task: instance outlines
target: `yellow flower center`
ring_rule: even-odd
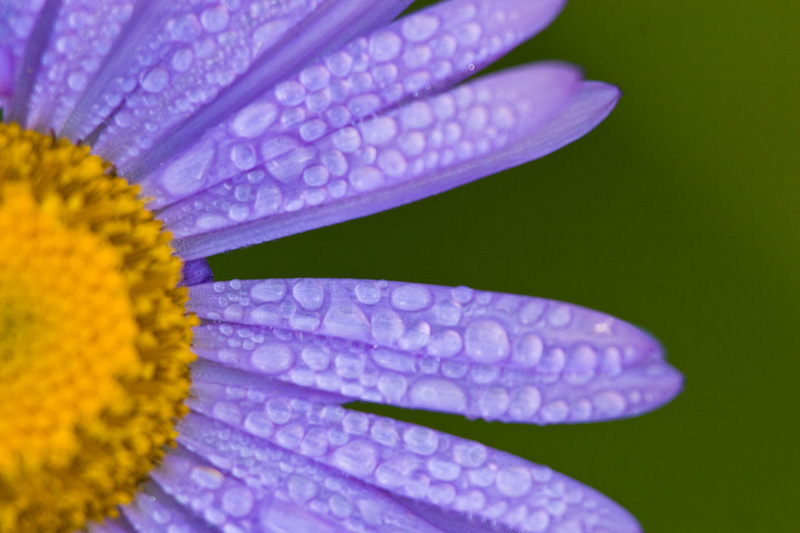
[[[112,166],[89,154],[90,148],[0,123],[0,392],[0,531],[75,531],[90,521],[114,515],[116,506],[127,502],[176,437],[175,420],[187,411],[182,402],[188,394],[191,328],[198,320],[185,312],[187,289],[178,287],[182,265],[170,247],[170,236],[137,196],[138,189],[115,175]]]

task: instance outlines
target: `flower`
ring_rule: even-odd
[[[381,281],[317,279],[211,282],[207,256],[388,209],[544,155],[587,133],[611,111],[620,93],[612,85],[583,81],[577,68],[554,61],[523,67],[452,87],[549,24],[563,5],[561,0],[451,0],[396,20],[410,0],[198,0],[192,1],[0,0],[0,151],[0,382],[7,394],[0,403],[0,524],[2,530],[180,531],[522,531],[585,532],[638,531],[636,519],[602,494],[541,466],[434,430],[349,410],[341,404],[362,400],[512,422],[583,422],[631,416],[659,407],[679,392],[682,377],[664,361],[658,342],[627,323],[571,304],[483,291]]]

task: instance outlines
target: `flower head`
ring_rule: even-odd
[[[611,111],[620,93],[612,85],[583,81],[576,67],[549,61],[457,84],[548,25],[562,7],[562,0],[450,0],[392,22],[411,1],[373,0],[129,0],[0,0],[0,233],[0,434],[0,530],[92,531],[483,531],[638,531],[636,520],[603,495],[547,468],[434,430],[349,410],[341,404],[358,400],[443,411],[492,420],[534,423],[583,422],[632,416],[662,405],[680,390],[681,376],[666,363],[656,340],[620,320],[569,304],[506,294],[385,281],[312,279],[212,282],[204,257],[388,209],[544,155],[587,133]]]

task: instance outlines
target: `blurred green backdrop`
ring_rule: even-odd
[[[458,285],[568,300],[614,314],[649,329],[663,341],[671,361],[686,374],[686,391],[668,407],[637,419],[590,425],[537,427],[465,421],[459,417],[370,407],[374,411],[449,431],[548,465],[610,495],[636,515],[648,532],[800,532],[800,463],[798,450],[800,279],[800,182],[800,116],[798,112],[800,3],[771,1],[674,0],[667,2],[574,0],[548,30],[510,55],[498,67],[545,59],[562,59],[584,66],[587,77],[617,83],[626,93],[613,115],[591,135],[551,156],[445,194],[385,213],[217,257],[211,263],[218,279],[304,276],[374,278]]]

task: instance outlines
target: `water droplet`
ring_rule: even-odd
[[[272,279],[259,282],[252,286],[250,291],[250,295],[254,302],[258,303],[265,302],[274,302],[279,301],[286,295],[286,287],[284,281],[279,279]]]
[[[314,65],[301,71],[299,77],[300,82],[310,91],[317,91],[327,86],[330,81],[330,71],[321,65]]]
[[[543,352],[544,346],[543,342],[539,336],[531,333],[527,333],[518,338],[515,344],[512,359],[517,364],[526,367],[531,367],[536,365],[540,359]]]
[[[276,86],[275,91],[276,99],[285,106],[296,106],[302,102],[306,95],[306,90],[301,84],[295,81],[286,81]]]
[[[326,133],[327,129],[326,123],[319,119],[313,119],[302,124],[299,129],[300,135],[303,140],[307,142],[313,141],[318,139]]]
[[[70,89],[77,92],[83,90],[87,86],[88,82],[88,78],[86,74],[82,71],[78,71],[72,73],[68,76],[67,83]]]
[[[564,400],[557,400],[543,406],[540,415],[543,421],[550,423],[556,423],[566,420],[569,415],[569,406]]]
[[[412,426],[405,430],[403,434],[403,440],[408,450],[421,455],[431,455],[437,450],[439,438],[437,433],[433,430],[428,428],[417,426]]]
[[[261,346],[252,352],[250,363],[254,368],[264,373],[271,374],[279,373],[288,370],[294,363],[294,354],[288,346],[277,343],[269,343]]]
[[[379,145],[389,142],[397,133],[397,125],[395,120],[390,117],[384,116],[363,122],[360,127],[361,132],[366,143],[374,145]]]
[[[581,385],[586,383],[594,377],[595,370],[597,363],[597,355],[593,349],[586,345],[580,345],[573,351],[568,360],[564,370],[564,380],[569,383],[575,385]]]
[[[399,148],[408,156],[415,156],[421,154],[425,148],[426,144],[425,137],[423,133],[417,131],[413,131],[403,134],[399,141]]]
[[[263,412],[253,411],[246,416],[244,423],[244,428],[250,433],[257,436],[265,438],[270,436],[275,428],[272,423]]]
[[[392,291],[391,298],[391,303],[396,308],[405,311],[419,311],[429,306],[432,300],[432,296],[429,290],[425,287],[421,285],[407,284],[398,287]]]
[[[376,112],[382,106],[381,98],[373,94],[367,94],[365,95],[360,95],[353,98],[348,102],[347,107],[352,113],[352,115],[358,118],[363,118]]]
[[[623,395],[617,391],[613,390],[608,390],[598,393],[592,400],[597,412],[597,417],[601,419],[616,417],[622,414],[626,407],[626,401]]]
[[[368,281],[358,282],[355,288],[355,295],[359,302],[369,305],[373,305],[379,302],[381,298],[381,291],[375,282]]]
[[[190,68],[194,58],[194,54],[190,48],[183,48],[178,50],[174,53],[171,61],[171,65],[176,72],[186,72]]]
[[[320,159],[321,163],[328,169],[333,176],[339,177],[345,175],[349,167],[346,159],[340,151],[330,151],[322,155]],[[338,197],[342,195],[337,196],[332,190],[332,194],[334,197]],[[344,182],[339,181],[345,186]]]
[[[511,403],[509,409],[509,415],[511,419],[522,421],[531,421],[541,405],[541,394],[537,388],[533,386],[526,386],[513,391]]]
[[[376,446],[368,441],[359,439],[352,441],[337,449],[333,454],[332,461],[335,466],[347,473],[360,477],[364,477],[372,473],[377,466],[378,454]]]
[[[200,34],[201,30],[200,22],[194,14],[189,13],[181,16],[168,22],[167,26],[167,30],[171,38],[176,41],[192,42]]]
[[[388,177],[397,178],[403,176],[406,172],[408,168],[408,164],[405,158],[401,152],[395,149],[391,149],[381,153],[378,157],[378,165]]]
[[[257,161],[255,148],[250,143],[240,143],[235,145],[231,148],[230,157],[237,169],[242,170],[248,170],[254,167]]]
[[[344,77],[350,73],[352,66],[352,57],[345,52],[337,52],[325,58],[325,63],[331,73],[338,77]]]
[[[321,165],[316,165],[307,169],[303,173],[303,181],[310,186],[318,187],[327,184],[330,174],[328,169]]]
[[[521,323],[527,325],[531,325],[537,322],[546,308],[546,303],[542,300],[534,300],[524,305],[524,306],[520,312],[519,317]]]
[[[451,58],[458,48],[458,41],[452,34],[446,33],[435,37],[431,43],[432,48],[435,54],[440,57]]]
[[[444,379],[432,378],[425,378],[419,380],[412,388],[410,392],[410,402],[412,406],[417,407],[457,413],[462,412],[466,406],[466,396],[463,390],[459,386],[454,383]]]
[[[463,46],[470,46],[476,43],[480,38],[482,34],[482,27],[477,23],[473,22],[469,22],[456,29],[454,33],[459,42]]]
[[[410,16],[403,21],[401,29],[404,37],[410,41],[415,42],[419,42],[427,39],[433,36],[433,35],[439,27],[440,22],[437,17],[422,13]]]
[[[332,139],[334,146],[338,149],[346,153],[354,152],[356,150],[361,146],[361,137],[358,130],[353,127],[346,127],[334,133]]]
[[[532,481],[530,473],[527,468],[520,466],[513,466],[500,469],[497,474],[495,483],[498,489],[504,494],[511,497],[521,497],[528,493],[532,486]]]
[[[194,483],[200,487],[213,490],[221,487],[226,477],[218,470],[214,468],[205,466],[194,466],[190,473],[190,477]]]
[[[510,352],[509,341],[505,329],[496,321],[489,319],[482,319],[472,322],[467,328],[465,334],[465,351],[468,356],[476,361],[484,363],[495,363],[503,360],[507,358]]]
[[[451,330],[446,330],[434,334],[430,339],[427,346],[427,353],[432,356],[444,358],[451,357],[460,352],[463,344],[462,339],[458,332]]]
[[[249,514],[252,509],[254,501],[254,496],[249,488],[242,486],[237,486],[229,489],[224,492],[222,496],[222,507],[225,512],[234,517],[244,517]]]
[[[241,422],[241,412],[237,404],[230,402],[218,402],[214,404],[212,411],[213,417],[229,424],[236,426]]]
[[[351,379],[355,379],[361,376],[365,368],[365,359],[363,354],[338,354],[334,360],[335,367],[338,375],[344,378]]]
[[[389,31],[380,31],[372,36],[369,43],[369,53],[375,61],[380,62],[390,61],[398,55],[402,47],[402,40],[396,33]]]
[[[316,310],[322,307],[325,294],[324,289],[319,280],[308,278],[297,280],[292,290],[292,295],[303,308],[310,310]]]
[[[561,304],[563,305],[558,305],[549,311],[547,315],[547,320],[553,327],[562,328],[568,325],[571,319],[571,312],[568,306]]]
[[[423,67],[429,62],[433,54],[432,50],[429,46],[424,45],[420,46],[417,46],[413,48],[407,49],[403,56],[403,60],[406,66],[411,69],[415,69]]]
[[[311,479],[294,473],[289,479],[287,484],[289,495],[295,503],[302,505],[315,496],[318,492],[318,486]]]
[[[384,180],[384,174],[377,168],[369,166],[364,166],[353,169],[350,174],[349,180],[354,189],[364,192],[374,190],[381,186]]]
[[[248,138],[255,138],[263,133],[274,123],[278,116],[278,109],[273,103],[263,102],[256,102],[246,107],[237,113],[231,124],[231,128],[236,135]]]
[[[508,392],[503,387],[493,387],[481,393],[478,403],[482,417],[488,420],[500,418],[506,412],[509,407],[510,399]]]
[[[399,402],[406,392],[408,385],[407,379],[398,374],[390,373],[385,373],[379,378],[377,384],[378,389],[386,400],[393,403]]]
[[[230,19],[230,15],[227,9],[224,5],[218,5],[205,9],[201,14],[200,20],[205,30],[211,33],[217,33],[225,29],[228,25]]]

